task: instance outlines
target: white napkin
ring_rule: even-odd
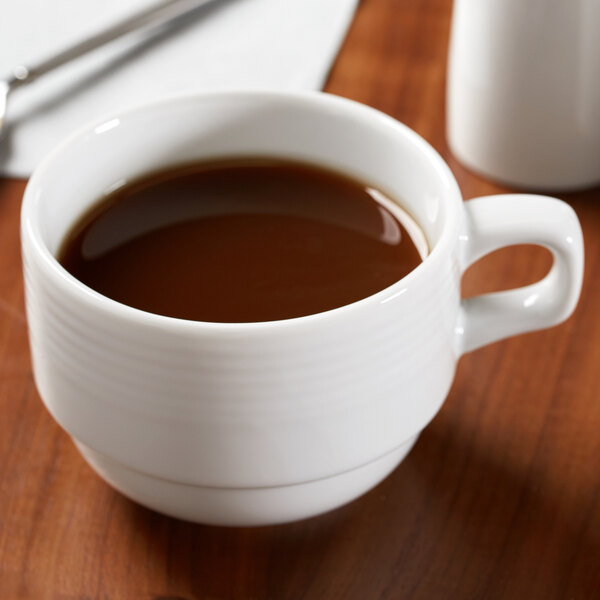
[[[214,4],[181,27],[151,34],[147,31],[128,36],[77,60],[14,92],[10,97],[7,116],[8,135],[0,141],[0,173],[15,176],[28,176],[41,158],[74,129],[101,115],[164,96],[205,89],[244,88],[318,89],[322,86],[352,18],[358,0],[217,0]],[[14,0],[4,3],[0,23],[0,75],[7,74],[14,66],[33,62],[86,37],[148,5],[156,4],[157,0]]]

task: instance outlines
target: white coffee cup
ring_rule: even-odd
[[[418,135],[388,116],[357,103],[320,93],[225,92],[183,97],[148,105],[103,119],[74,134],[41,163],[28,184],[22,208],[22,239],[28,320],[35,378],[42,400],[60,425],[71,435],[86,460],[109,483],[135,501],[169,515],[203,523],[249,525],[284,522],[314,515],[346,503],[377,484],[402,460],[445,399],[461,354],[503,337],[556,324],[573,311],[582,285],[583,252],[581,228],[571,207],[556,199],[525,195],[482,198],[463,203],[456,181],[440,156]],[[361,179],[398,199],[422,226],[432,249],[425,261],[401,281],[374,295],[335,310],[283,321],[229,324],[186,321],[144,312],[108,299],[78,282],[54,258],[63,238],[75,220],[108,191],[149,171],[208,158],[246,155],[283,157],[326,166]],[[528,287],[460,301],[460,274],[483,254],[505,245],[522,242],[544,245],[554,253],[554,267],[542,281]]]
[[[536,2],[525,0],[455,0],[448,65],[447,118],[449,145],[458,159],[468,167],[489,178],[528,189],[572,190],[600,184],[600,2],[596,0],[547,0]]]

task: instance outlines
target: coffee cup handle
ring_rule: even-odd
[[[566,203],[551,197],[522,194],[511,194],[484,197],[470,200],[464,203],[466,216],[460,240],[461,244],[460,261],[461,273],[483,256],[501,247],[518,244],[533,244],[545,247],[552,252],[554,261],[550,271],[543,279],[531,285],[510,290],[477,296],[462,300],[456,329],[459,353],[463,354],[495,341],[521,333],[550,327],[564,321],[574,310],[581,290],[584,260],[583,239],[580,223],[573,209]]]

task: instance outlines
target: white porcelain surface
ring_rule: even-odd
[[[600,2],[596,0],[455,0],[448,67],[447,114],[448,138],[452,150],[462,163],[488,177],[523,187],[550,190],[583,188],[600,182],[600,37],[598,27],[600,23]]]
[[[440,156],[414,132],[383,114],[350,101],[323,94],[227,93],[183,97],[122,113],[77,132],[44,161],[30,181],[23,202],[22,237],[27,309],[35,379],[42,399],[59,424],[81,445],[89,462],[123,493],[165,512],[205,522],[248,524],[293,519],[334,508],[375,484],[403,455],[405,449],[434,416],[447,395],[460,354],[501,337],[558,323],[573,311],[581,285],[583,258],[581,231],[573,210],[559,200],[532,196],[487,198],[463,204],[456,182]],[[398,283],[362,301],[325,313],[279,322],[225,324],[184,321],[142,312],[107,299],[73,279],[53,257],[69,225],[102,194],[148,170],[207,157],[247,155],[282,156],[326,165],[361,178],[398,199],[422,225],[433,251],[421,265]],[[460,277],[466,266],[490,249],[516,242],[542,243],[554,251],[556,260],[552,273],[533,287],[460,302]],[[206,490],[272,489],[277,502],[290,503],[273,513],[273,502],[256,502],[250,516],[234,501],[218,512]],[[310,489],[320,496],[299,510]]]
[[[261,526],[293,521],[319,514],[349,502],[367,491],[388,475],[404,458],[416,441],[416,435],[391,452],[367,464],[333,476],[292,485],[268,487],[229,488],[197,486],[156,478],[128,468],[124,465],[94,451],[75,440],[76,445],[88,463],[109,483],[131,499],[147,507],[180,519],[214,525],[239,526]]]

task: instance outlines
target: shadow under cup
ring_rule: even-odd
[[[22,211],[22,233],[28,321],[36,386],[48,410],[73,439],[88,462],[109,483],[129,497],[160,512],[197,522],[232,525],[253,525],[285,522],[317,514],[352,500],[380,481],[403,459],[422,430],[439,409],[450,387],[459,353],[455,331],[460,303],[458,245],[462,201],[455,181],[442,159],[416,134],[387,116],[354,102],[318,93],[292,94],[231,92],[184,97],[149,105],[99,121],[74,134],[41,164],[28,184]],[[380,189],[401,203],[423,228],[432,251],[422,264],[401,281],[366,299],[328,312],[282,321],[231,324],[185,321],[139,311],[103,297],[71,277],[54,258],[71,225],[98,199],[125,183],[158,169],[209,159],[244,156],[285,158],[328,167]]]

